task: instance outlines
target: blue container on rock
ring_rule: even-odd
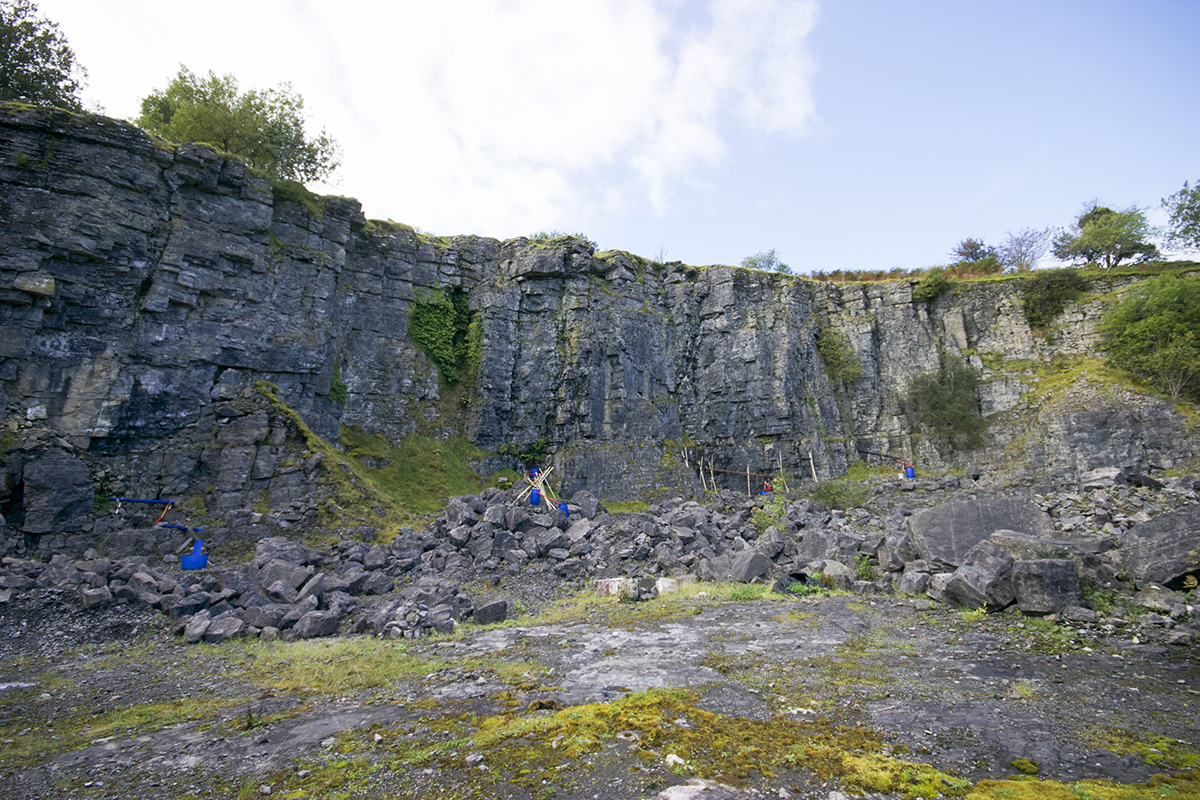
[[[907,466],[905,468],[905,476],[907,479],[911,479],[915,478],[915,471],[913,467]]]
[[[558,508],[563,512],[564,516],[569,517],[569,513],[568,506],[567,502],[558,502]]]
[[[535,489],[531,491],[530,495],[530,499],[531,505],[536,506],[540,504],[541,500],[541,492]]]
[[[203,540],[196,540],[191,554],[186,554],[181,556],[181,569],[188,570],[202,569],[207,566],[208,555],[200,553],[203,544]]]

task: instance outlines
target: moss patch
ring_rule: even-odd
[[[369,436],[358,426],[341,426],[340,440],[346,453],[381,492],[387,495],[391,501],[415,514],[426,514],[436,512],[443,507],[443,498],[479,492],[480,477],[469,465],[471,460],[480,458],[485,454],[462,436],[454,436],[444,441],[416,434],[411,435],[398,442],[393,442],[380,435]]]

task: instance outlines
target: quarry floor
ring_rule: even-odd
[[[584,596],[547,609],[538,616],[487,628],[464,625],[453,636],[416,640],[345,637],[289,643],[230,642],[189,646],[171,635],[167,618],[123,607],[87,612],[67,601],[11,599],[0,611],[0,798],[446,797],[461,798],[644,798],[699,776],[739,787],[744,796],[828,798],[833,791],[872,796],[1028,796],[1004,792],[1029,783],[999,783],[1034,771],[1042,787],[1094,778],[1136,785],[1159,773],[1186,776],[1169,797],[1195,796],[1200,734],[1200,651],[1138,641],[1136,629],[1091,632],[1008,614],[969,614],[916,598],[831,596],[737,599],[703,588],[634,605]]]

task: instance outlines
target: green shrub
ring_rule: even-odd
[[[871,565],[869,557],[864,554],[860,554],[855,557],[855,564],[854,569],[856,577],[861,580],[868,581],[874,581],[878,576],[876,569]]]
[[[762,507],[753,509],[752,514],[752,525],[759,534],[764,533],[767,529],[783,520],[786,514],[786,506],[783,496],[773,496],[770,500],[766,501]]]
[[[460,289],[448,287],[441,291],[426,291],[419,295],[409,309],[408,336],[435,364],[443,381],[449,385],[457,384],[464,374],[473,373],[478,365],[479,355],[479,327],[468,307],[466,293]]]
[[[852,480],[833,480],[820,483],[810,492],[810,500],[831,509],[844,509],[860,507],[866,504],[871,495],[870,489],[863,484]]]
[[[943,353],[940,357],[940,367],[937,373],[919,375],[910,380],[904,404],[905,412],[912,422],[925,428],[933,438],[955,448],[971,449],[980,445],[987,422],[981,416],[976,389],[978,377],[959,357]]]
[[[518,458],[529,467],[540,466],[545,462],[548,450],[547,442],[544,438],[540,438],[523,450],[513,444],[507,443],[501,444],[497,451],[500,456],[514,456]]]
[[[858,355],[846,335],[838,331],[828,328],[817,331],[817,349],[823,361],[825,371],[832,380],[849,385],[857,381],[862,374],[862,365]]]
[[[946,268],[945,275],[956,278],[970,278],[998,274],[1003,272],[1004,266],[995,255],[989,255],[973,260],[962,260],[955,263]]]
[[[528,237],[531,242],[544,243],[563,238],[568,238],[581,240],[585,242],[595,251],[597,243],[581,232],[569,233],[555,229],[550,231],[539,231],[532,234]]]
[[[1143,377],[1177,401],[1184,397],[1200,401],[1200,276],[1164,275],[1147,281],[1130,292],[1123,302],[1106,314],[1100,325],[1104,346],[1113,364]]]
[[[339,358],[334,364],[329,393],[330,399],[340,404],[344,405],[347,398],[348,385],[342,380],[341,367],[341,362]]]
[[[932,302],[954,285],[946,276],[945,269],[937,266],[928,270],[922,274],[912,292],[913,301]]]
[[[1022,282],[1022,299],[1025,316],[1031,326],[1041,328],[1048,326],[1061,314],[1067,304],[1076,300],[1087,288],[1088,282],[1076,269],[1062,269],[1038,271]]]

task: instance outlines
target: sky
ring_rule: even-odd
[[[136,119],[142,97],[165,87],[180,68],[234,75],[243,89],[291,85],[304,99],[310,132],[324,131],[342,145],[342,163],[332,183],[311,189],[358,198],[368,218],[396,220],[435,235],[475,234],[504,239],[546,231],[581,232],[601,247],[695,265],[730,264],[771,249],[796,272],[922,268],[951,262],[954,246],[968,236],[998,246],[1012,230],[1069,226],[1091,199],[1121,210],[1137,205],[1158,225],[1167,220],[1159,201],[1200,177],[1200,2],[1191,0],[819,0],[310,0],[36,0],[42,16],[57,22],[88,74],[84,105],[121,119]]]

